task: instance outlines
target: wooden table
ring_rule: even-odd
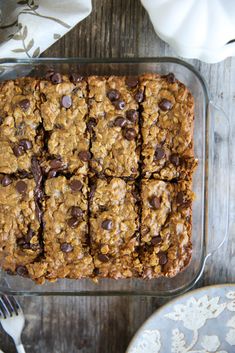
[[[94,298],[50,297],[38,298],[20,298],[26,318],[26,325],[23,335],[23,339],[27,353],[124,353],[131,337],[148,316],[164,302],[156,298],[136,297],[108,297]],[[177,56],[163,41],[156,36],[148,16],[138,0],[93,0],[93,11],[91,15],[45,52],[43,56],[64,57],[78,56],[87,57],[137,57],[160,56]],[[189,60],[201,73],[207,81],[211,94],[212,99],[225,110],[229,117],[231,129],[231,150],[230,155],[231,177],[230,196],[231,194],[229,239],[217,253],[208,260],[202,280],[198,285],[205,285],[217,283],[235,282],[235,163],[233,149],[235,145],[235,57],[218,64],[210,65],[194,60]],[[15,352],[12,342],[1,331],[0,336],[0,347],[7,353]],[[221,190],[221,198],[223,195],[223,185],[217,185]]]

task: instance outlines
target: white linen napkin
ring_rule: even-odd
[[[90,14],[92,7],[91,0],[9,0],[0,2],[0,58],[26,58],[37,57],[45,50],[75,26],[79,22]]]

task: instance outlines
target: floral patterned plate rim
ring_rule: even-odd
[[[224,284],[222,285],[213,285],[197,289],[180,296],[169,302],[156,311],[141,327],[134,336],[127,349],[126,353],[209,353],[213,352],[218,353],[235,353],[235,284]]]

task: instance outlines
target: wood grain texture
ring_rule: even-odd
[[[100,298],[44,297],[46,298],[20,298],[25,314],[27,322],[23,335],[27,353],[124,353],[129,341],[135,332],[148,316],[165,301],[153,298],[104,297]],[[78,25],[43,54],[44,57],[76,56],[85,57],[133,57],[156,56],[176,56],[172,49],[157,37],[147,14],[138,0],[93,0],[93,13]],[[231,141],[230,157],[231,177],[230,194],[231,198],[230,209],[230,224],[229,239],[219,251],[208,260],[203,278],[197,286],[218,283],[235,282],[235,152],[235,57],[218,64],[210,65],[202,63],[196,60],[188,60],[196,66],[204,77],[210,90],[212,100],[222,107],[228,115],[230,123]],[[7,353],[15,352],[13,344],[1,330],[0,337],[0,348]],[[223,196],[223,185],[218,185],[222,198]]]

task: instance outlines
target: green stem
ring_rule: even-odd
[[[26,55],[29,57],[27,58],[31,58],[31,57],[28,52],[27,48],[26,48],[24,39],[22,39],[23,47],[25,49]]]
[[[28,5],[29,7],[29,8],[34,12],[29,14],[35,15],[39,17],[51,20],[56,22],[68,29],[71,27],[66,23],[56,18],[48,16],[45,16],[40,14],[35,10],[34,10],[32,6]]]

